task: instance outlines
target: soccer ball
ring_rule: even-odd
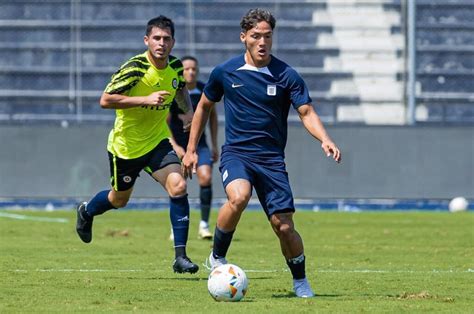
[[[452,212],[457,212],[466,211],[469,205],[467,200],[463,197],[454,197],[449,203],[449,211]]]
[[[224,264],[214,269],[210,274],[208,280],[208,290],[211,296],[217,301],[224,301],[228,302],[239,301],[245,296],[248,286],[248,280],[244,271],[238,266],[231,264]]]

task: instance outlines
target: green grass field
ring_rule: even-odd
[[[97,218],[94,225],[94,238],[92,244],[83,244],[75,234],[75,213],[71,211],[44,212],[32,211],[2,211],[0,218],[0,278],[0,313],[27,312],[146,312],[217,313],[240,312],[252,313],[299,312],[444,312],[461,313],[474,312],[474,215],[470,213],[451,214],[447,213],[394,212],[374,213],[298,212],[295,217],[297,227],[305,242],[307,261],[307,274],[318,297],[310,299],[298,299],[293,296],[290,276],[280,252],[279,245],[262,211],[249,211],[244,214],[229,251],[228,260],[246,270],[249,278],[249,292],[240,303],[217,303],[207,293],[207,271],[203,268],[195,275],[179,275],[172,272],[173,251],[172,244],[168,239],[170,226],[167,212],[135,211],[122,211],[110,212]],[[210,252],[211,243],[196,239],[199,212],[193,210],[191,218],[191,229],[188,251],[190,257],[201,265]],[[29,217],[65,218],[66,222],[9,218],[5,214],[23,215]]]

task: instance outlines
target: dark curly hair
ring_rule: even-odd
[[[240,23],[241,29],[244,33],[253,28],[257,25],[257,23],[264,21],[266,22],[271,26],[272,30],[273,30],[276,24],[276,21],[274,17],[269,11],[263,9],[255,8],[257,9],[252,9],[247,12],[242,18]]]

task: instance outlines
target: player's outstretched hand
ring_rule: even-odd
[[[165,101],[170,94],[168,91],[158,91],[146,96],[145,103],[148,105],[161,106]]]
[[[332,141],[328,140],[322,142],[321,146],[325,153],[327,157],[333,156],[331,157],[338,163],[340,163],[342,159],[342,156],[340,151],[338,147]]]
[[[196,173],[197,164],[198,158],[198,154],[197,156],[196,152],[191,152],[187,151],[184,156],[182,160],[182,172],[183,176],[185,179],[189,177],[191,180],[193,174]]]

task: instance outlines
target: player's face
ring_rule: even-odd
[[[157,61],[161,62],[166,61],[174,45],[175,41],[172,36],[170,28],[163,28],[153,27],[149,35],[144,37],[144,41],[148,48],[149,52],[153,58]]]
[[[198,70],[199,72],[198,67],[195,61],[193,60],[188,59],[183,61],[183,75],[186,82],[187,83],[195,83],[197,80]]]
[[[261,67],[268,65],[271,59],[270,55],[272,46],[272,38],[273,32],[271,27],[266,21],[261,21],[253,28],[244,33],[242,32],[240,36],[241,41],[245,44],[246,48],[247,62],[252,61],[254,66]]]

